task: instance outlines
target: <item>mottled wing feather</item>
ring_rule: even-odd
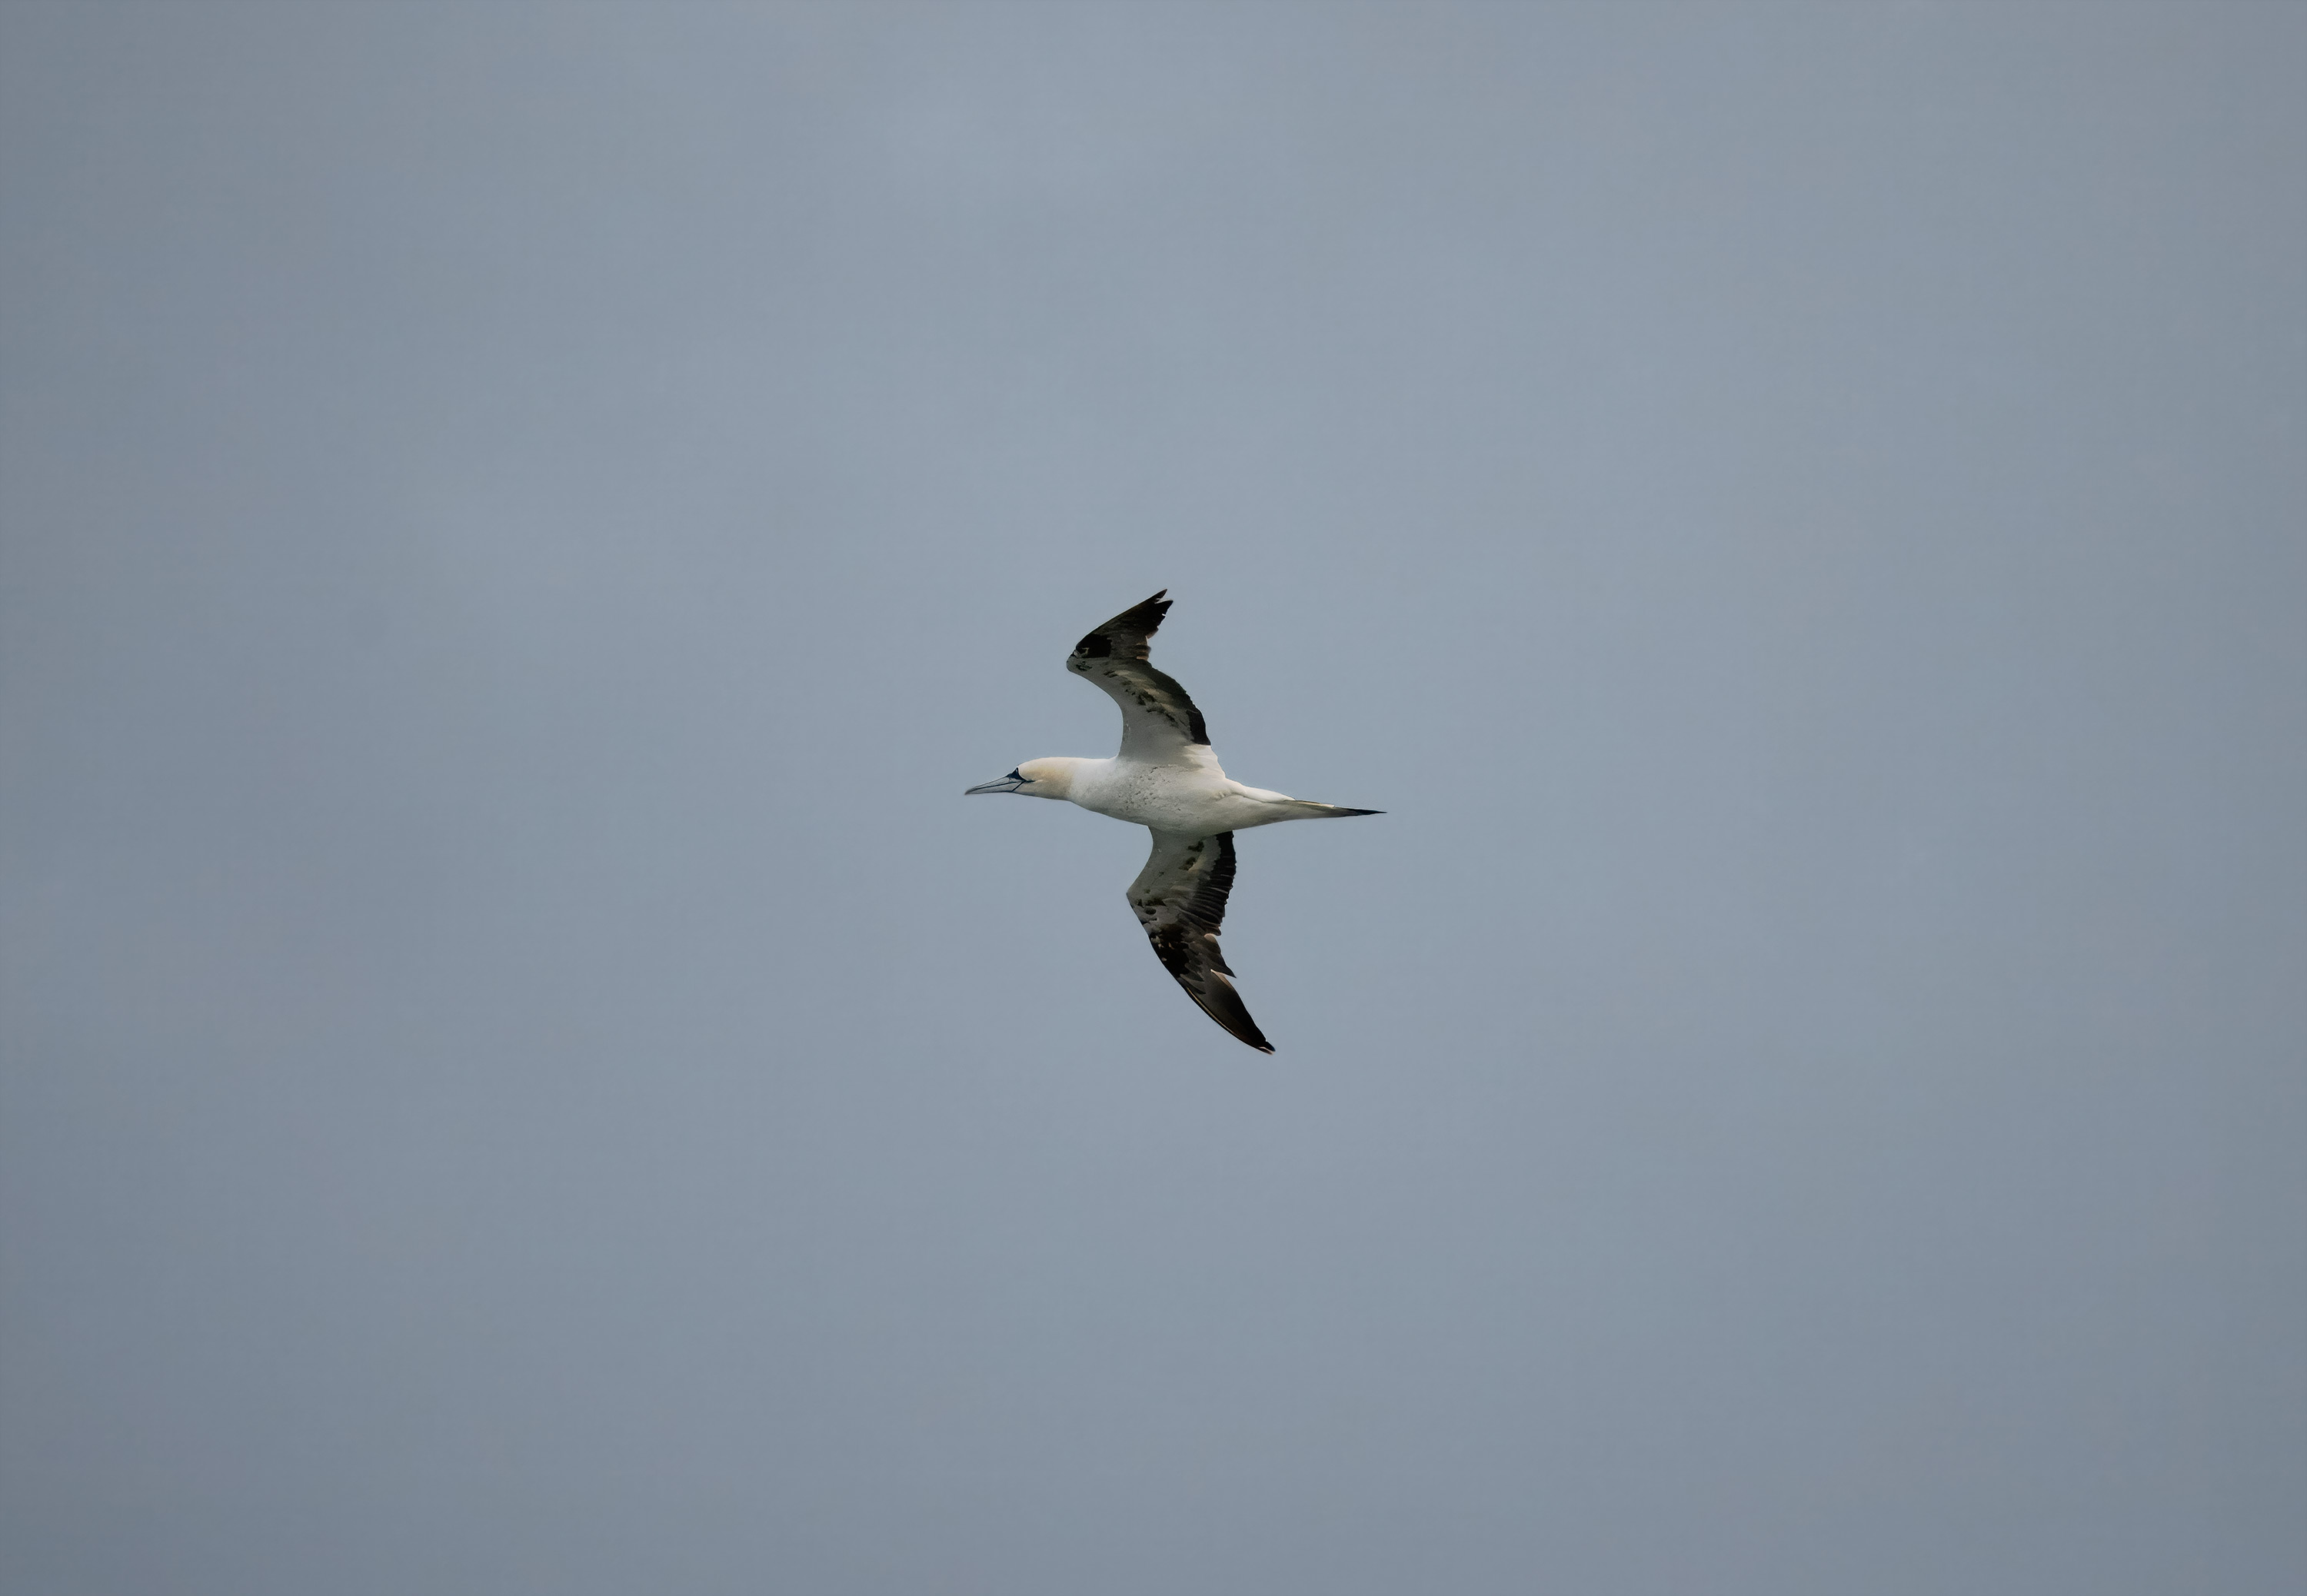
[[[1150,640],[1172,602],[1160,593],[1085,635],[1068,661],[1068,670],[1087,679],[1114,699],[1122,711],[1124,725],[1120,756],[1154,763],[1175,762],[1185,748],[1210,742],[1203,717],[1179,683],[1149,664]]]
[[[1128,891],[1128,899],[1163,966],[1207,1015],[1240,1041],[1265,1053],[1274,1052],[1229,979],[1232,974],[1219,949],[1218,935],[1235,873],[1235,851],[1231,832],[1194,837],[1155,830],[1149,861]]]

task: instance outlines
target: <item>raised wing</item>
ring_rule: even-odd
[[[1208,1016],[1240,1041],[1266,1054],[1274,1052],[1229,979],[1232,973],[1219,951],[1218,935],[1235,873],[1235,851],[1231,832],[1196,837],[1154,830],[1150,858],[1127,894],[1163,966]]]
[[[1120,757],[1158,764],[1190,764],[1185,751],[1193,747],[1207,747],[1209,740],[1202,715],[1179,683],[1149,664],[1149,641],[1172,602],[1159,593],[1085,635],[1068,659],[1068,669],[1093,682],[1117,702],[1124,716]]]

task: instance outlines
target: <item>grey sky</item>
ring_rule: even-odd
[[[30,5],[0,7],[1,758],[0,1586],[76,1596],[2287,1596],[2307,1581],[2307,10],[2290,4],[1356,4]],[[1085,627],[1165,585],[1177,600],[1155,659],[1193,689],[1233,776],[1388,815],[1247,834],[1226,947],[1276,1058],[1231,1042],[1162,973],[1122,899],[1144,833],[1067,807],[959,797],[1026,756],[1111,752],[1113,708],[1060,667]]]

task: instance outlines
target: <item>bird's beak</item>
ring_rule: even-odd
[[[1025,784],[1024,780],[1014,773],[966,789],[964,796],[1015,792]]]

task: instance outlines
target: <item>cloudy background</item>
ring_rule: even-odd
[[[2287,4],[22,4],[0,8],[2,942],[0,1584],[44,1596],[2287,1596],[2307,1579],[2307,12]],[[1233,775],[1386,816],[1248,835],[1227,947],[1276,1058],[1231,1042],[1159,970],[1122,900],[1144,836],[1073,808],[959,795],[1030,755],[1111,751],[1113,710],[1060,668],[1085,627],[1165,585],[1178,601],[1156,658],[1196,691]]]

